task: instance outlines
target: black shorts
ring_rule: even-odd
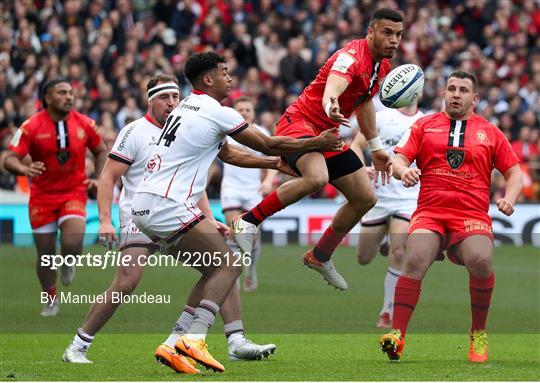
[[[339,154],[325,159],[329,175],[329,182],[355,172],[364,166],[361,160],[351,148],[350,148]],[[301,175],[301,171],[297,168],[296,164],[300,157],[305,154],[314,151],[307,151],[298,153],[288,154],[281,157],[295,172]]]

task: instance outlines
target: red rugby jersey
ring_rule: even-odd
[[[75,111],[70,112],[66,120],[58,122],[52,120],[46,110],[42,110],[24,122],[18,130],[11,142],[9,149],[22,157],[29,153],[33,161],[43,161],[47,170],[40,176],[32,178],[31,191],[33,197],[53,197],[60,194],[84,192],[86,188],[83,182],[86,178],[85,169],[85,159],[87,146],[92,150],[98,146],[102,141],[97,131],[96,123],[91,119]]]
[[[346,79],[350,85],[338,99],[340,111],[346,118],[350,117],[356,107],[364,103],[378,92],[380,83],[389,72],[392,66],[387,58],[377,63],[371,56],[366,39],[357,39],[350,42],[343,48],[334,53],[319,70],[318,74],[308,87],[306,87],[296,102],[287,109],[288,114],[301,113],[307,121],[312,122],[318,132],[339,126],[339,124],[329,119],[322,106],[322,99],[327,79],[330,74],[338,75]]]
[[[412,161],[416,160],[417,167],[422,171],[418,204],[418,208],[450,208],[464,211],[471,210],[487,213],[489,206],[490,183],[492,170],[496,168],[503,173],[519,162],[506,137],[497,127],[475,113],[467,120],[454,120],[449,118],[444,111],[439,113],[421,118],[414,123],[394,150]]]

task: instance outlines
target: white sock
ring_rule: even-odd
[[[92,342],[94,338],[95,337],[88,334],[87,334],[81,329],[83,328],[78,328],[77,332],[72,342],[76,347],[85,351],[87,351],[91,345]]]
[[[384,313],[388,313],[391,319],[393,319],[393,314],[394,298],[395,288],[398,279],[402,272],[391,267],[388,267],[384,283],[384,298],[383,307],[380,314],[381,315]]]
[[[189,330],[186,336],[189,340],[205,340],[208,330],[212,325],[214,323],[216,314],[218,313],[220,308],[218,304],[209,300],[203,299],[195,311],[194,321]]]
[[[195,313],[195,309],[189,306],[185,306],[176,322],[172,332],[164,343],[173,349],[176,343],[183,335],[187,333],[193,322]]]
[[[229,346],[237,340],[245,338],[244,333],[244,329],[243,325],[242,320],[238,320],[231,322],[224,325],[224,331],[228,341]]]

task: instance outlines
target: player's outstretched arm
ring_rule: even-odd
[[[41,175],[46,170],[44,163],[40,161],[35,161],[26,166],[23,162],[22,159],[18,154],[11,151],[8,151],[4,160],[3,167],[8,171],[16,175],[21,175],[31,177],[35,177]]]
[[[226,143],[222,147],[218,155],[221,160],[229,164],[241,167],[250,168],[270,169],[274,169],[293,176],[298,176],[295,172],[278,157],[274,157],[256,156],[237,146]]]
[[[338,98],[347,88],[349,84],[346,79],[338,75],[330,74],[326,82],[322,100],[322,107],[328,117],[332,120],[348,127],[350,127],[349,120],[341,113]]]
[[[97,197],[99,217],[99,239],[100,243],[109,247],[110,249],[116,243],[118,243],[118,237],[115,229],[112,223],[111,216],[111,209],[114,192],[114,186],[120,178],[128,169],[130,165],[108,158],[105,162],[99,178]]]
[[[505,193],[504,197],[497,200],[496,203],[499,210],[506,215],[509,216],[514,213],[514,206],[521,191],[523,187],[523,182],[522,173],[518,163],[510,168],[504,173],[505,183]]]
[[[299,139],[282,136],[267,136],[251,126],[234,135],[234,139],[240,143],[267,155],[280,155],[298,152],[319,150],[326,151],[340,151],[343,146],[343,142],[336,128],[323,131],[320,135],[312,138]]]

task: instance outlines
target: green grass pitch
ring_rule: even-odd
[[[434,263],[424,282],[422,295],[409,328],[404,359],[399,363],[390,363],[378,348],[378,335],[383,332],[374,327],[382,301],[386,259],[378,256],[371,265],[361,267],[356,262],[353,248],[339,248],[334,258],[338,269],[349,283],[349,290],[341,293],[327,286],[318,274],[301,266],[301,257],[306,249],[296,246],[280,248],[265,246],[259,266],[260,288],[254,293],[242,293],[245,327],[249,338],[257,343],[272,342],[278,344],[277,352],[267,360],[254,362],[232,362],[227,360],[227,348],[221,320],[217,320],[208,339],[212,354],[226,366],[225,374],[206,372],[200,376],[179,375],[153,361],[153,350],[165,339],[185,302],[190,287],[196,280],[197,272],[181,267],[148,268],[136,293],[171,294],[171,304],[125,304],[96,338],[88,354],[94,365],[72,365],[61,362],[62,354],[88,310],[88,304],[64,304],[56,318],[40,318],[39,287],[34,271],[34,250],[3,246],[0,257],[0,381],[80,380],[105,381],[157,380],[315,381],[408,380],[507,381],[538,380],[540,375],[540,257],[536,248],[500,247],[495,252],[496,285],[488,324],[489,332],[490,362],[484,365],[471,365],[467,360],[470,314],[467,275],[464,269],[447,261]],[[114,274],[114,269],[78,268],[73,285],[67,288],[60,285],[60,291],[99,294],[108,286]],[[102,253],[102,248],[94,247],[90,251]]]

